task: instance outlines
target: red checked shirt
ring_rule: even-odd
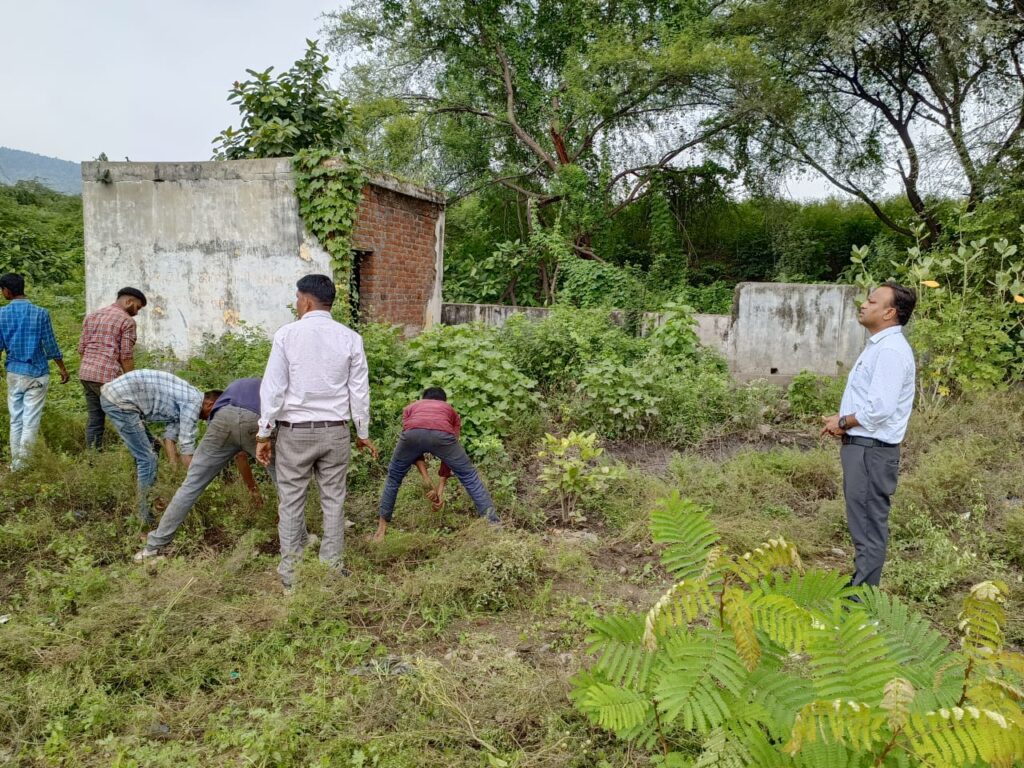
[[[451,405],[444,401],[425,399],[414,402],[403,409],[403,430],[418,429],[428,429],[447,432],[459,438],[461,430],[461,418]],[[438,474],[443,477],[449,477],[453,474],[447,464],[442,463]]]
[[[103,383],[107,383],[122,375],[121,361],[132,358],[137,336],[135,320],[119,305],[113,304],[89,314],[85,318],[78,348],[81,359],[79,370],[79,378],[84,381]]]

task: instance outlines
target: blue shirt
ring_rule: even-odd
[[[846,430],[849,435],[869,437],[888,443],[899,443],[903,440],[911,413],[916,389],[916,366],[912,350],[904,336],[902,326],[897,325],[885,329],[871,336],[867,346],[858,358],[849,375],[840,406],[840,415],[854,414],[860,425]]]
[[[217,411],[226,406],[234,406],[248,410],[258,415],[260,414],[260,394],[261,378],[243,378],[235,381],[228,385],[216,402],[210,412],[209,419],[212,420]]]
[[[48,361],[62,359],[62,355],[57,343],[48,311],[31,303],[28,299],[18,297],[0,309],[0,352],[6,351],[6,368],[8,372],[34,377],[46,376],[49,372]]]
[[[198,425],[204,397],[203,393],[184,380],[167,372],[149,369],[141,369],[126,373],[103,386],[101,390],[101,396],[120,409],[137,412],[145,422],[158,422],[166,424],[164,438],[177,441],[180,454],[190,455],[194,452]]]

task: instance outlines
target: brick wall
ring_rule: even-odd
[[[352,240],[355,250],[369,252],[360,265],[360,312],[365,320],[401,325],[408,334],[424,328],[427,308],[434,293],[438,278],[438,219],[443,215],[443,206],[429,200],[414,197],[371,183],[364,188]]]

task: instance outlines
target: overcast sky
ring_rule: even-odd
[[[0,0],[0,145],[73,161],[91,160],[104,151],[111,160],[178,161],[210,159],[213,137],[229,125],[239,125],[238,111],[225,100],[232,81],[245,77],[245,69],[286,68],[305,52],[305,39],[320,37],[321,13],[341,7],[343,0],[33,0]],[[804,199],[836,193],[824,180],[806,176],[787,180],[782,194]]]
[[[225,100],[232,82],[245,76],[245,69],[286,68],[303,55],[306,38],[319,37],[320,13],[340,7],[338,0],[21,0],[0,0],[0,145],[74,161],[93,159],[102,151],[112,160],[199,160],[211,157],[211,139],[230,124],[238,126],[238,111]]]

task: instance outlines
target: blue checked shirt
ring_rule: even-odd
[[[62,354],[57,343],[48,311],[33,304],[29,300],[18,298],[0,308],[0,351],[6,351],[6,368],[8,372],[34,377],[46,376],[49,372],[48,361],[62,359]]]
[[[184,455],[193,455],[197,436],[197,429],[203,402],[203,393],[181,378],[163,371],[148,369],[141,369],[126,373],[103,386],[100,395],[118,408],[139,413],[144,422],[158,422],[166,424],[163,438],[177,441],[179,452]]]

